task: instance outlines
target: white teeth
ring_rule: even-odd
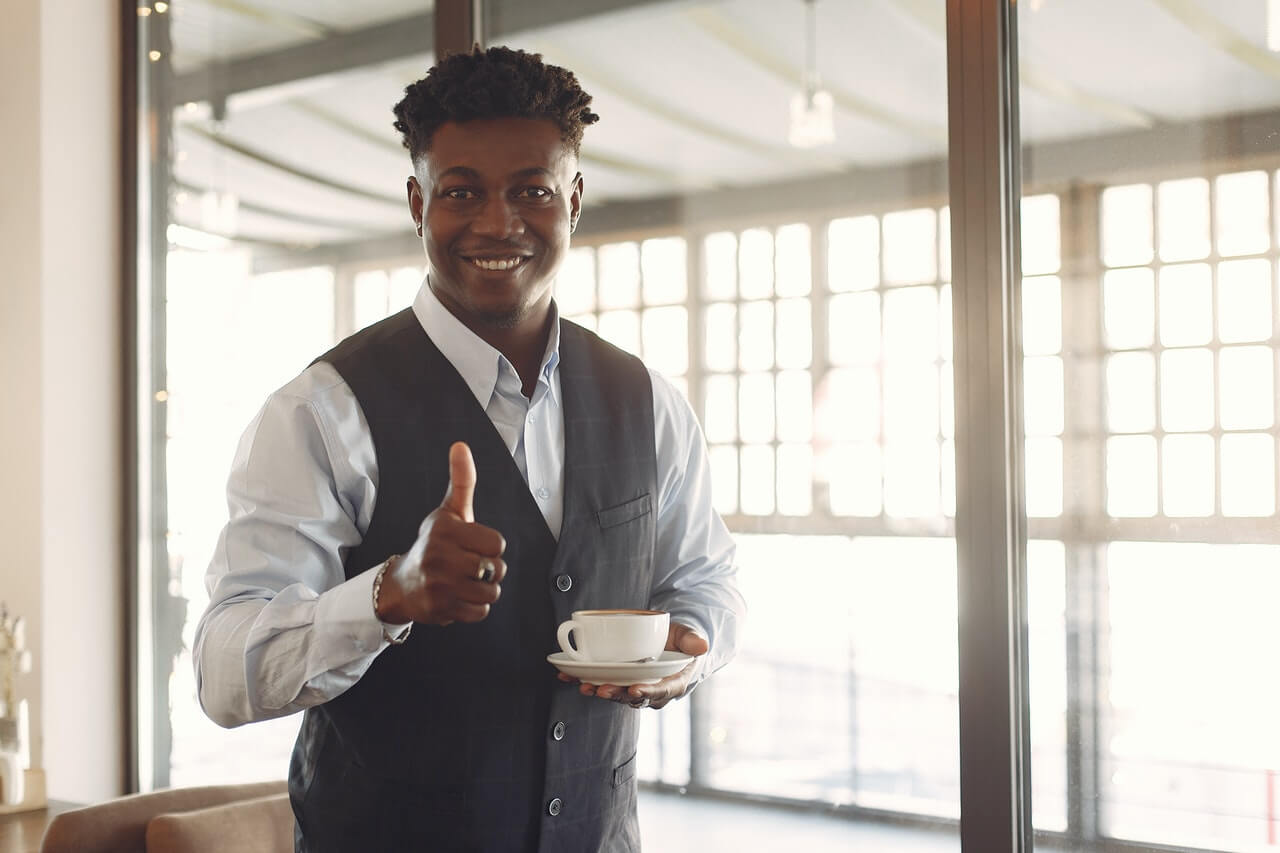
[[[523,261],[523,258],[516,257],[507,259],[471,259],[471,263],[483,269],[493,271],[503,271],[512,269]]]

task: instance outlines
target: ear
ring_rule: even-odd
[[[407,197],[409,209],[418,235],[423,236],[424,201],[423,190],[416,176],[411,175],[407,178],[406,185]]]
[[[575,230],[581,211],[584,188],[584,183],[582,174],[580,172],[575,175],[570,196],[570,229],[571,233]]]

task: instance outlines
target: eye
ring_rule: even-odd
[[[552,198],[555,194],[551,189],[545,187],[535,186],[531,186],[520,189],[516,195],[520,198],[536,200],[544,200]]]
[[[463,187],[448,188],[441,193],[443,197],[454,200],[471,200],[478,197],[476,193],[470,189]]]

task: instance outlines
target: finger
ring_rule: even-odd
[[[486,584],[500,584],[506,574],[507,566],[504,560],[499,558],[479,557],[476,562],[475,579]]]
[[[469,623],[480,622],[488,616],[490,609],[489,604],[479,604],[456,600],[451,610],[451,615],[454,621]]]
[[[449,449],[450,482],[441,506],[464,521],[474,522],[473,499],[477,476],[474,460],[468,445],[463,442],[455,442]]]
[[[447,541],[461,550],[472,552],[476,555],[477,560],[482,557],[499,557],[505,550],[505,539],[500,532],[490,527],[472,522],[466,522],[452,516],[452,511],[442,506],[447,514],[437,515],[433,532],[443,541]]]
[[[501,586],[495,583],[491,584],[486,584],[473,581],[463,581],[453,588],[452,595],[457,601],[469,604],[476,604],[491,605],[497,602],[501,595]]]
[[[709,649],[708,641],[700,632],[693,628],[680,623],[671,623],[669,630],[669,634],[666,648],[693,656],[705,654]]]

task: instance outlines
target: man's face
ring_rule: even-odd
[[[446,307],[472,329],[540,329],[550,302],[552,283],[568,249],[570,233],[581,207],[582,182],[572,150],[561,140],[559,128],[549,120],[504,118],[445,123],[434,134],[429,152],[416,164],[416,175],[408,180],[409,205],[429,261],[431,288]]]

